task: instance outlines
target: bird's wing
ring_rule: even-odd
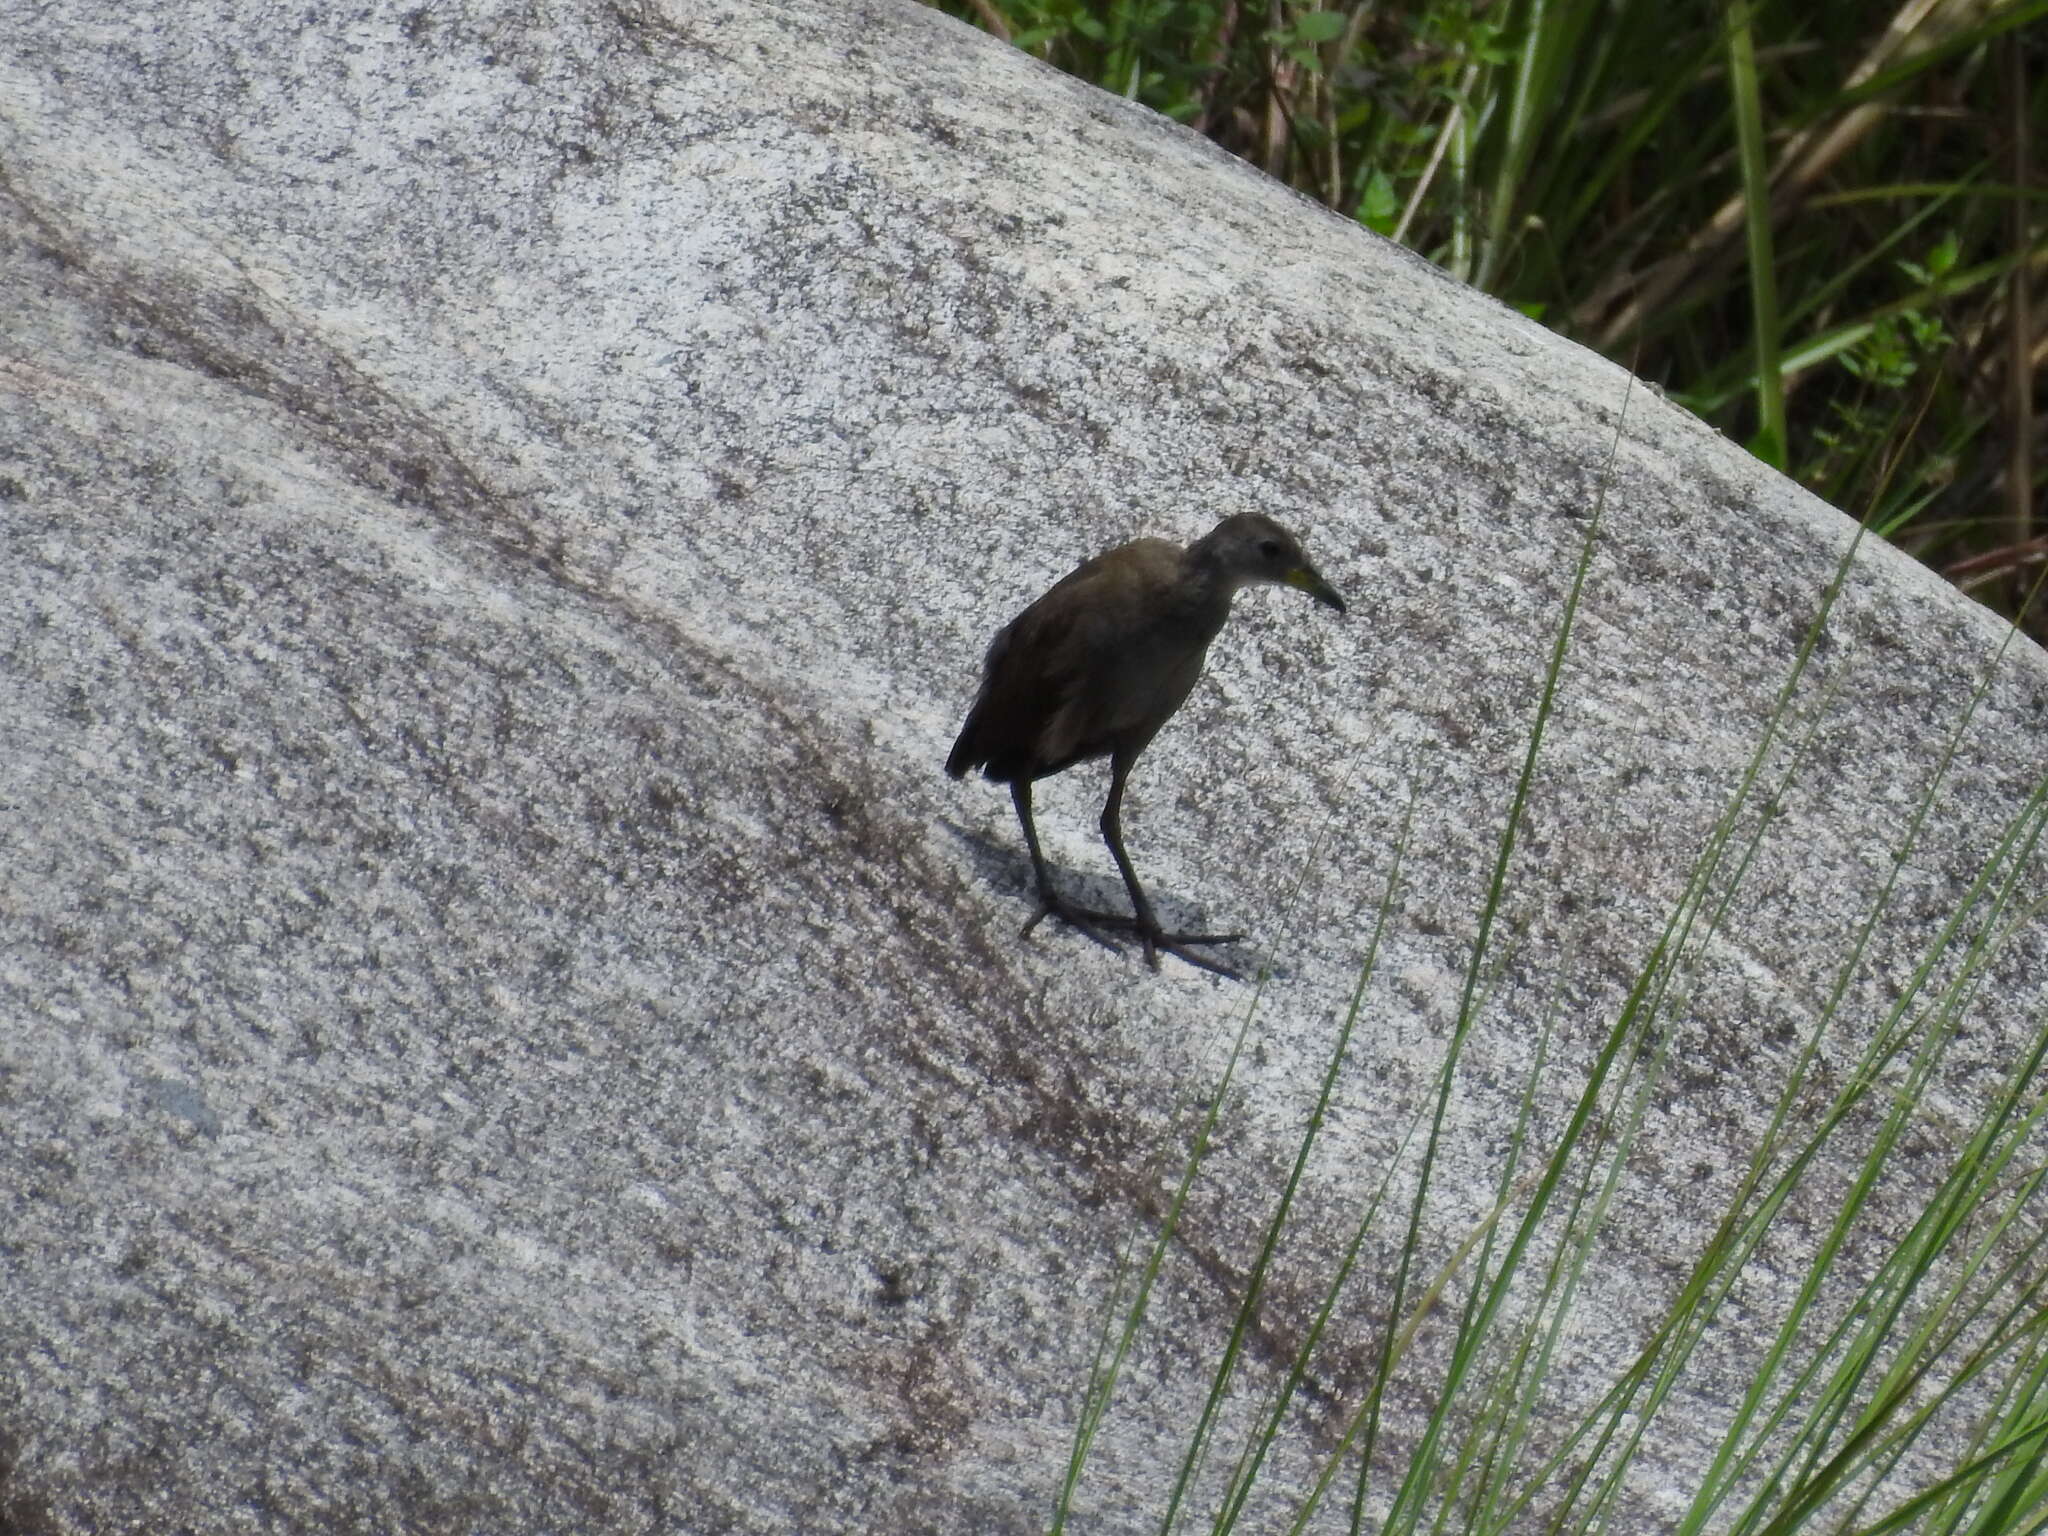
[[[1149,598],[1178,571],[1179,549],[1163,541],[1145,539],[1089,561],[1048,592],[1012,625],[1000,668],[990,673],[991,691],[1001,690],[1009,717],[1028,727],[1036,772],[1046,773],[1110,750],[1120,736],[1140,725],[1149,701],[1128,685],[1128,669],[1148,624]]]
[[[1112,749],[1120,737],[1142,726],[1150,701],[1132,682],[1130,662],[1141,652],[1154,604],[1147,600],[1177,575],[1181,551],[1161,540],[1140,540],[1086,562],[1053,587],[995,636],[985,657],[983,686],[947,764],[955,774],[985,764],[988,776],[1000,780],[1040,777]]]

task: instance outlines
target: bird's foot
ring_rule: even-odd
[[[1114,953],[1122,953],[1121,945],[1108,936],[1108,931],[1133,932],[1137,926],[1132,918],[1120,914],[1079,907],[1050,892],[1042,892],[1038,910],[1023,926],[1019,937],[1028,937],[1047,916],[1056,918]]]
[[[1157,954],[1164,952],[1175,956],[1191,966],[1231,980],[1242,980],[1241,972],[1193,951],[1189,946],[1207,947],[1240,942],[1247,936],[1241,933],[1220,934],[1166,933],[1156,923],[1139,920],[1130,925],[1143,942],[1147,962],[1155,972],[1160,968]]]
[[[1139,917],[1077,906],[1050,892],[1043,892],[1037,912],[1024,924],[1019,937],[1028,937],[1047,916],[1055,918],[1113,952],[1122,954],[1122,945],[1110,935],[1133,936],[1142,942],[1147,963],[1155,971],[1160,970],[1159,953],[1171,954],[1198,969],[1233,980],[1242,980],[1241,972],[1193,951],[1192,946],[1209,947],[1240,942],[1247,936],[1241,933],[1217,934],[1166,932],[1152,916]]]

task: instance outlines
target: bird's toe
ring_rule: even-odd
[[[1148,928],[1141,925],[1140,932],[1144,940],[1147,959],[1155,970],[1159,969],[1157,955],[1161,952],[1171,954],[1194,967],[1231,980],[1242,980],[1242,974],[1231,967],[1197,952],[1192,946],[1204,947],[1239,942],[1246,936],[1239,934],[1214,935],[1164,932],[1155,925]]]
[[[1028,937],[1045,918],[1053,917],[1114,953],[1122,953],[1121,947],[1108,933],[1117,930],[1130,931],[1134,926],[1131,920],[1118,914],[1102,912],[1077,906],[1049,893],[1041,896],[1039,908],[1021,929],[1020,937]]]

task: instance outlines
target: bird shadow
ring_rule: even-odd
[[[993,886],[1015,892],[1019,927],[1037,910],[1036,885],[1028,854],[1021,846],[941,816],[937,822],[968,850],[978,876]],[[1129,896],[1120,878],[1078,871],[1048,860],[1058,893],[1079,907],[1123,914],[1130,912]],[[1193,933],[1231,931],[1231,926],[1209,917],[1205,910],[1160,892],[1147,883],[1146,890],[1167,930]],[[1261,960],[1247,942],[1204,947],[1248,978],[1256,974]],[[1138,953],[1138,942],[1133,934],[1113,934],[1129,953]],[[1267,967],[1274,977],[1285,973],[1268,960]]]

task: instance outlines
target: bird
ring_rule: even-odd
[[[1187,699],[1239,590],[1262,582],[1292,586],[1342,615],[1346,603],[1308,561],[1296,536],[1269,517],[1249,513],[1230,516],[1186,547],[1165,539],[1141,537],[1083,562],[998,631],[987,649],[978,692],[944,766],[956,781],[977,768],[990,781],[1009,784],[1036,881],[1039,906],[1022,935],[1051,915],[1114,952],[1113,932],[1135,933],[1154,971],[1163,951],[1205,971],[1235,979],[1237,972],[1196,950],[1239,941],[1244,935],[1173,933],[1162,928],[1123,843],[1121,811],[1127,780],[1137,758]],[[1052,881],[1032,816],[1033,783],[1106,755],[1112,775],[1098,825],[1129,893],[1132,917],[1083,908],[1061,896]]]

